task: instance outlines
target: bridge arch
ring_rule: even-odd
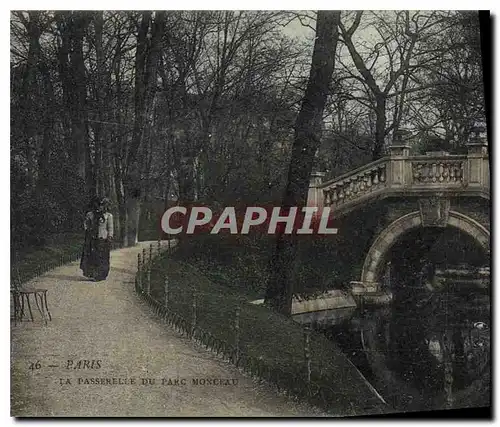
[[[361,277],[361,282],[377,282],[378,276],[383,262],[386,255],[390,249],[403,234],[412,229],[422,226],[422,219],[419,211],[415,211],[401,217],[390,224],[379,234],[371,246],[365,259],[362,270]],[[488,253],[490,249],[490,234],[488,230],[477,221],[464,214],[450,210],[448,218],[447,225],[458,229],[469,235]]]

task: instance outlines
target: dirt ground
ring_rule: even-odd
[[[18,417],[185,417],[224,417],[228,416],[281,417],[325,416],[324,412],[280,395],[269,386],[260,384],[240,372],[237,368],[221,360],[195,343],[182,337],[153,316],[150,309],[134,294],[134,276],[138,253],[149,246],[150,242],[142,242],[135,247],[116,250],[111,253],[111,271],[106,282],[92,282],[82,277],[78,261],[51,271],[33,281],[33,287],[48,289],[48,304],[52,319],[46,326],[39,313],[34,309],[35,322],[25,321],[11,328],[11,415]]]

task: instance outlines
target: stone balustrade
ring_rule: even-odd
[[[460,184],[464,183],[464,171],[466,170],[467,160],[466,156],[448,156],[450,157],[432,158],[433,159],[423,158],[410,159],[411,174],[412,180],[412,184],[418,185],[435,184]]]
[[[468,145],[468,153],[464,155],[451,155],[445,152],[430,152],[425,155],[409,156],[409,146],[403,144],[390,146],[389,155],[326,182],[321,182],[324,174],[316,173],[312,176],[307,205],[320,207],[327,206],[335,207],[334,212],[340,213],[348,211],[358,205],[374,197],[395,196],[404,192],[404,196],[426,194],[434,192],[443,193],[460,191],[489,198],[489,161],[486,142],[484,138],[475,138]]]
[[[331,206],[336,206],[355,199],[371,192],[385,188],[387,181],[387,166],[386,162],[373,162],[357,171],[354,171],[336,180],[330,185],[323,190],[324,205]]]

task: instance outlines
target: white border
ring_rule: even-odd
[[[139,5],[141,10],[148,9],[241,9],[253,10],[264,9],[309,10],[338,8],[345,9],[369,9],[373,10],[388,9],[400,9],[402,5],[409,9],[431,9],[454,10],[459,9],[480,10],[492,10],[492,14],[496,15],[494,1],[479,1],[473,2],[461,0],[433,1],[427,0],[412,4],[390,1],[380,1],[374,2],[351,0],[344,5],[336,2],[314,1],[307,2],[290,0],[269,2],[264,0],[251,0],[235,2],[225,1],[204,2],[188,0],[182,2],[156,1],[143,2],[118,0],[74,2],[22,0],[14,2],[6,2],[7,9],[3,15],[1,29],[2,65],[0,70],[2,114],[1,115],[3,139],[1,146],[2,152],[0,156],[1,185],[3,200],[10,200],[10,142],[10,101],[9,44],[9,9],[38,9],[42,10],[67,9],[105,9],[111,10],[136,9]],[[9,299],[7,293],[10,253],[10,226],[10,210],[4,205],[0,222],[4,227],[0,259],[1,271],[4,279],[2,283],[3,295],[1,299],[3,315],[1,365],[3,375],[1,383],[0,417],[3,425],[13,425],[15,421],[10,416],[10,353],[7,345],[10,341]],[[498,70],[498,28],[493,32],[495,53],[494,69]],[[45,421],[43,425],[69,425],[71,421]],[[500,187],[500,172],[496,170],[493,189]],[[498,108],[495,108],[495,115],[492,119],[493,123],[500,123]],[[500,254],[494,250],[495,266],[500,266]],[[494,384],[498,384],[498,370],[496,365],[493,369],[494,375]],[[500,291],[494,290],[494,307],[498,307],[498,295]],[[254,421],[249,424],[270,425],[272,421]],[[498,391],[493,394],[495,399],[492,405],[498,407]],[[496,167],[499,148],[494,148],[495,157],[493,161]],[[496,320],[493,327],[496,343],[498,338]],[[498,207],[495,202],[495,222],[499,218]],[[91,421],[91,425],[100,425],[107,421]],[[426,425],[437,424],[437,421],[423,421]],[[498,84],[494,86],[496,96],[499,89]],[[125,424],[125,421],[117,421],[115,425]],[[354,425],[362,424],[362,421],[353,421]],[[178,424],[179,420],[168,422]],[[332,420],[327,423],[334,423],[339,421]],[[498,96],[493,97],[494,104]],[[383,423],[389,421],[381,419]],[[496,147],[495,141],[491,144]]]

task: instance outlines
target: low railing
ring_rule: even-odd
[[[469,152],[465,155],[451,155],[445,152],[432,152],[425,155],[409,156],[409,146],[402,145],[390,147],[390,155],[325,182],[320,181],[322,174],[317,173],[313,175],[310,186],[308,201],[308,206],[330,206],[336,208],[335,212],[339,212],[373,197],[383,195],[394,195],[399,193],[414,194],[452,191],[450,192],[464,191],[489,197],[489,161],[486,144],[484,139],[468,144]]]
[[[310,347],[311,328],[304,327],[304,357],[302,364],[298,361],[294,372],[274,366],[261,357],[249,354],[241,343],[240,334],[240,304],[236,305],[227,319],[228,326],[232,333],[226,340],[208,331],[202,320],[199,319],[198,311],[204,294],[198,290],[175,295],[175,301],[172,293],[173,287],[169,277],[154,261],[155,257],[162,254],[171,255],[173,249],[170,245],[166,248],[159,243],[156,250],[152,245],[138,254],[137,271],[135,277],[135,291],[139,298],[149,306],[155,315],[181,335],[196,342],[244,371],[256,380],[262,380],[275,387],[277,391],[296,399],[302,399],[327,411],[338,410],[339,401],[349,402],[349,409],[342,415],[354,415],[374,413],[381,413],[384,406],[377,396],[372,396],[371,401],[367,401],[365,408],[357,408],[354,404],[359,398],[358,393],[349,394],[348,390],[338,390],[338,378],[328,378],[326,374],[311,368],[312,353]],[[153,296],[155,289],[152,278],[152,270],[164,277],[163,297]],[[191,309],[181,314],[174,307],[173,301],[184,304]]]

